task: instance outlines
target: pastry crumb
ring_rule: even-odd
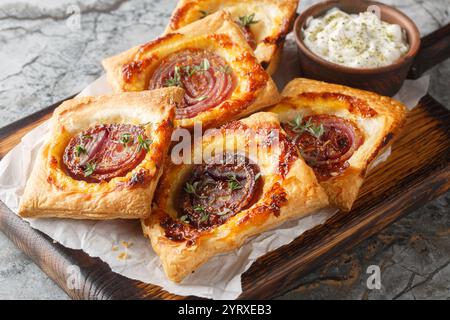
[[[122,246],[126,248],[130,248],[133,244],[132,242],[122,241],[121,242]]]
[[[116,245],[113,245],[112,247],[112,251],[118,251],[119,249],[120,248]]]
[[[119,254],[118,257],[119,260],[126,260],[131,256],[125,252],[123,252]]]

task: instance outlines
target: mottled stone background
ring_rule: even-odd
[[[84,1],[62,0],[1,0],[0,8],[0,127],[34,112],[79,91],[102,74],[101,59],[158,36],[162,32],[176,1],[124,0],[92,0]],[[291,299],[450,299],[450,192],[414,213],[398,221],[379,234],[365,241],[355,248],[303,279],[298,288],[282,297]],[[0,299],[68,299],[67,295],[28,258],[17,249],[4,235],[0,233]],[[396,5],[416,21],[423,36],[450,22],[450,0],[391,0],[382,2]],[[431,94],[445,106],[450,107],[450,60],[431,70]],[[379,265],[382,271],[382,290],[368,290],[366,285],[367,277],[366,269],[370,265]],[[75,7],[81,10],[80,30],[74,30],[74,20],[70,17]],[[301,1],[300,11],[317,1]]]

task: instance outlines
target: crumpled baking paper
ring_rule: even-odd
[[[91,256],[98,257],[107,263],[113,271],[126,277],[157,285],[174,294],[183,295],[193,295],[207,298],[222,299],[235,299],[242,293],[241,276],[257,258],[292,241],[307,230],[325,222],[337,210],[333,209],[325,209],[302,219],[288,222],[274,230],[266,232],[249,240],[240,249],[214,257],[179,284],[167,280],[158,257],[153,250],[148,240],[143,237],[139,220],[124,220],[102,221],[59,219],[26,219],[32,227],[43,232],[64,246],[74,249],[81,249]],[[7,154],[0,162],[0,198],[13,212],[17,213],[19,202],[39,148],[42,144],[48,131],[47,121],[26,134],[20,143]],[[273,78],[282,89],[287,82],[298,75],[298,67],[295,43],[292,34],[288,36],[278,72]],[[426,94],[429,83],[428,76],[415,81],[406,81],[403,87],[396,97],[410,108],[415,107],[420,98]],[[79,96],[106,94],[111,92],[104,75],[81,92]],[[380,156],[378,162],[386,160],[389,155],[389,151]]]

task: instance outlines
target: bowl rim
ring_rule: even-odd
[[[418,52],[419,51],[421,42],[420,33],[416,24],[406,14],[394,7],[386,4],[375,1],[360,0],[356,1],[352,1],[352,4],[359,2],[368,6],[372,5],[376,5],[385,10],[390,10],[395,12],[404,18],[404,19],[410,26],[415,37],[408,37],[409,51],[393,63],[385,66],[372,68],[359,68],[344,66],[327,60],[321,57],[309,49],[304,43],[299,29],[307,22],[308,18],[313,16],[312,13],[316,11],[317,8],[322,7],[321,13],[324,13],[340,4],[340,2],[336,0],[328,0],[320,2],[309,7],[298,16],[295,21],[293,30],[297,47],[306,55],[317,63],[344,73],[352,73],[371,74],[388,72],[399,68],[411,62]],[[303,22],[301,27],[299,24]],[[401,29],[405,29],[403,25]]]

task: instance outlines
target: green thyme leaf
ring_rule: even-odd
[[[188,66],[184,66],[183,69],[184,73],[189,77],[190,77],[194,74],[196,73],[198,68],[195,67],[197,66],[192,66],[186,65]]]
[[[241,184],[240,184],[235,175],[231,175],[229,176],[228,177],[228,188],[232,191],[237,190],[242,188]]]
[[[207,212],[206,211],[204,207],[200,205],[196,205],[194,208],[194,210],[200,212],[201,214],[200,221],[198,222],[202,223],[208,220],[209,218],[209,213]]]
[[[301,134],[306,131],[318,139],[324,134],[325,130],[325,129],[322,123],[318,124],[313,123],[310,117],[306,123],[303,122],[303,120],[302,116],[298,115],[294,120],[294,121],[289,122],[289,124],[294,132],[295,132],[300,135]]]
[[[259,22],[259,21],[254,19],[255,17],[255,13],[252,13],[252,14],[244,16],[239,17],[239,24],[243,27],[247,27],[253,24],[255,24]]]
[[[209,218],[209,213],[207,212],[206,211],[204,207],[200,205],[196,205],[195,207],[194,205],[194,210],[199,212],[201,213],[201,217],[199,222],[201,223],[207,221]]]
[[[198,181],[193,183],[192,184],[188,182],[187,181],[184,189],[187,193],[192,194],[196,194],[196,188],[199,182]]]
[[[184,215],[180,217],[180,221],[182,221],[184,223],[188,223],[189,219],[189,216],[188,215]]]
[[[132,140],[132,135],[129,133],[122,133],[120,137],[119,141],[123,146],[125,149],[128,145]]]
[[[199,181],[197,181],[193,183],[186,182],[184,189],[188,194],[192,194],[200,198],[207,198],[207,196],[202,196],[197,193],[197,187],[199,183]]]
[[[204,58],[200,63],[199,65],[195,65],[191,66],[190,65],[184,66],[182,68],[182,72],[183,70],[185,76],[190,77],[196,73],[199,72],[203,72],[207,71],[211,67],[210,63],[208,59]],[[179,75],[179,69],[174,73],[174,77],[168,80],[169,81],[170,80],[170,84],[171,83],[176,81],[174,79],[177,74],[177,71]]]
[[[178,87],[180,86],[180,82],[175,78],[170,78],[166,80],[166,87]]]
[[[193,211],[197,211],[202,213],[206,212],[204,207],[200,205],[195,205],[193,209],[195,210]]]
[[[312,125],[312,123],[307,129],[309,133],[316,137],[318,139],[323,135],[325,130],[323,124],[316,125]]]
[[[147,153],[150,149],[150,145],[152,142],[152,140],[148,139],[144,139],[142,135],[138,135],[138,150],[136,151],[140,152],[143,149],[147,151]]]
[[[180,68],[181,67],[175,66],[174,71],[174,73],[172,77],[166,80],[166,86],[169,87],[175,86],[180,87],[182,86],[181,79]]]
[[[300,129],[302,133],[303,131],[302,123],[303,121],[303,117],[301,115],[297,115],[294,121],[290,121],[289,124],[291,127],[293,131],[298,132]]]
[[[82,145],[80,144],[75,147],[75,154],[78,158],[81,154],[86,154],[87,152],[86,148]]]
[[[234,181],[230,181],[229,183],[228,181],[228,186],[232,191],[237,190],[242,188],[242,187],[239,183]]]
[[[200,223],[205,222],[209,219],[209,214],[205,213],[203,214],[202,215],[200,221]]]
[[[84,176],[87,177],[93,174],[95,170],[96,166],[96,164],[94,163],[87,163],[85,168],[84,171]]]
[[[87,134],[83,134],[81,137],[82,140],[85,140],[92,139],[92,135]]]

